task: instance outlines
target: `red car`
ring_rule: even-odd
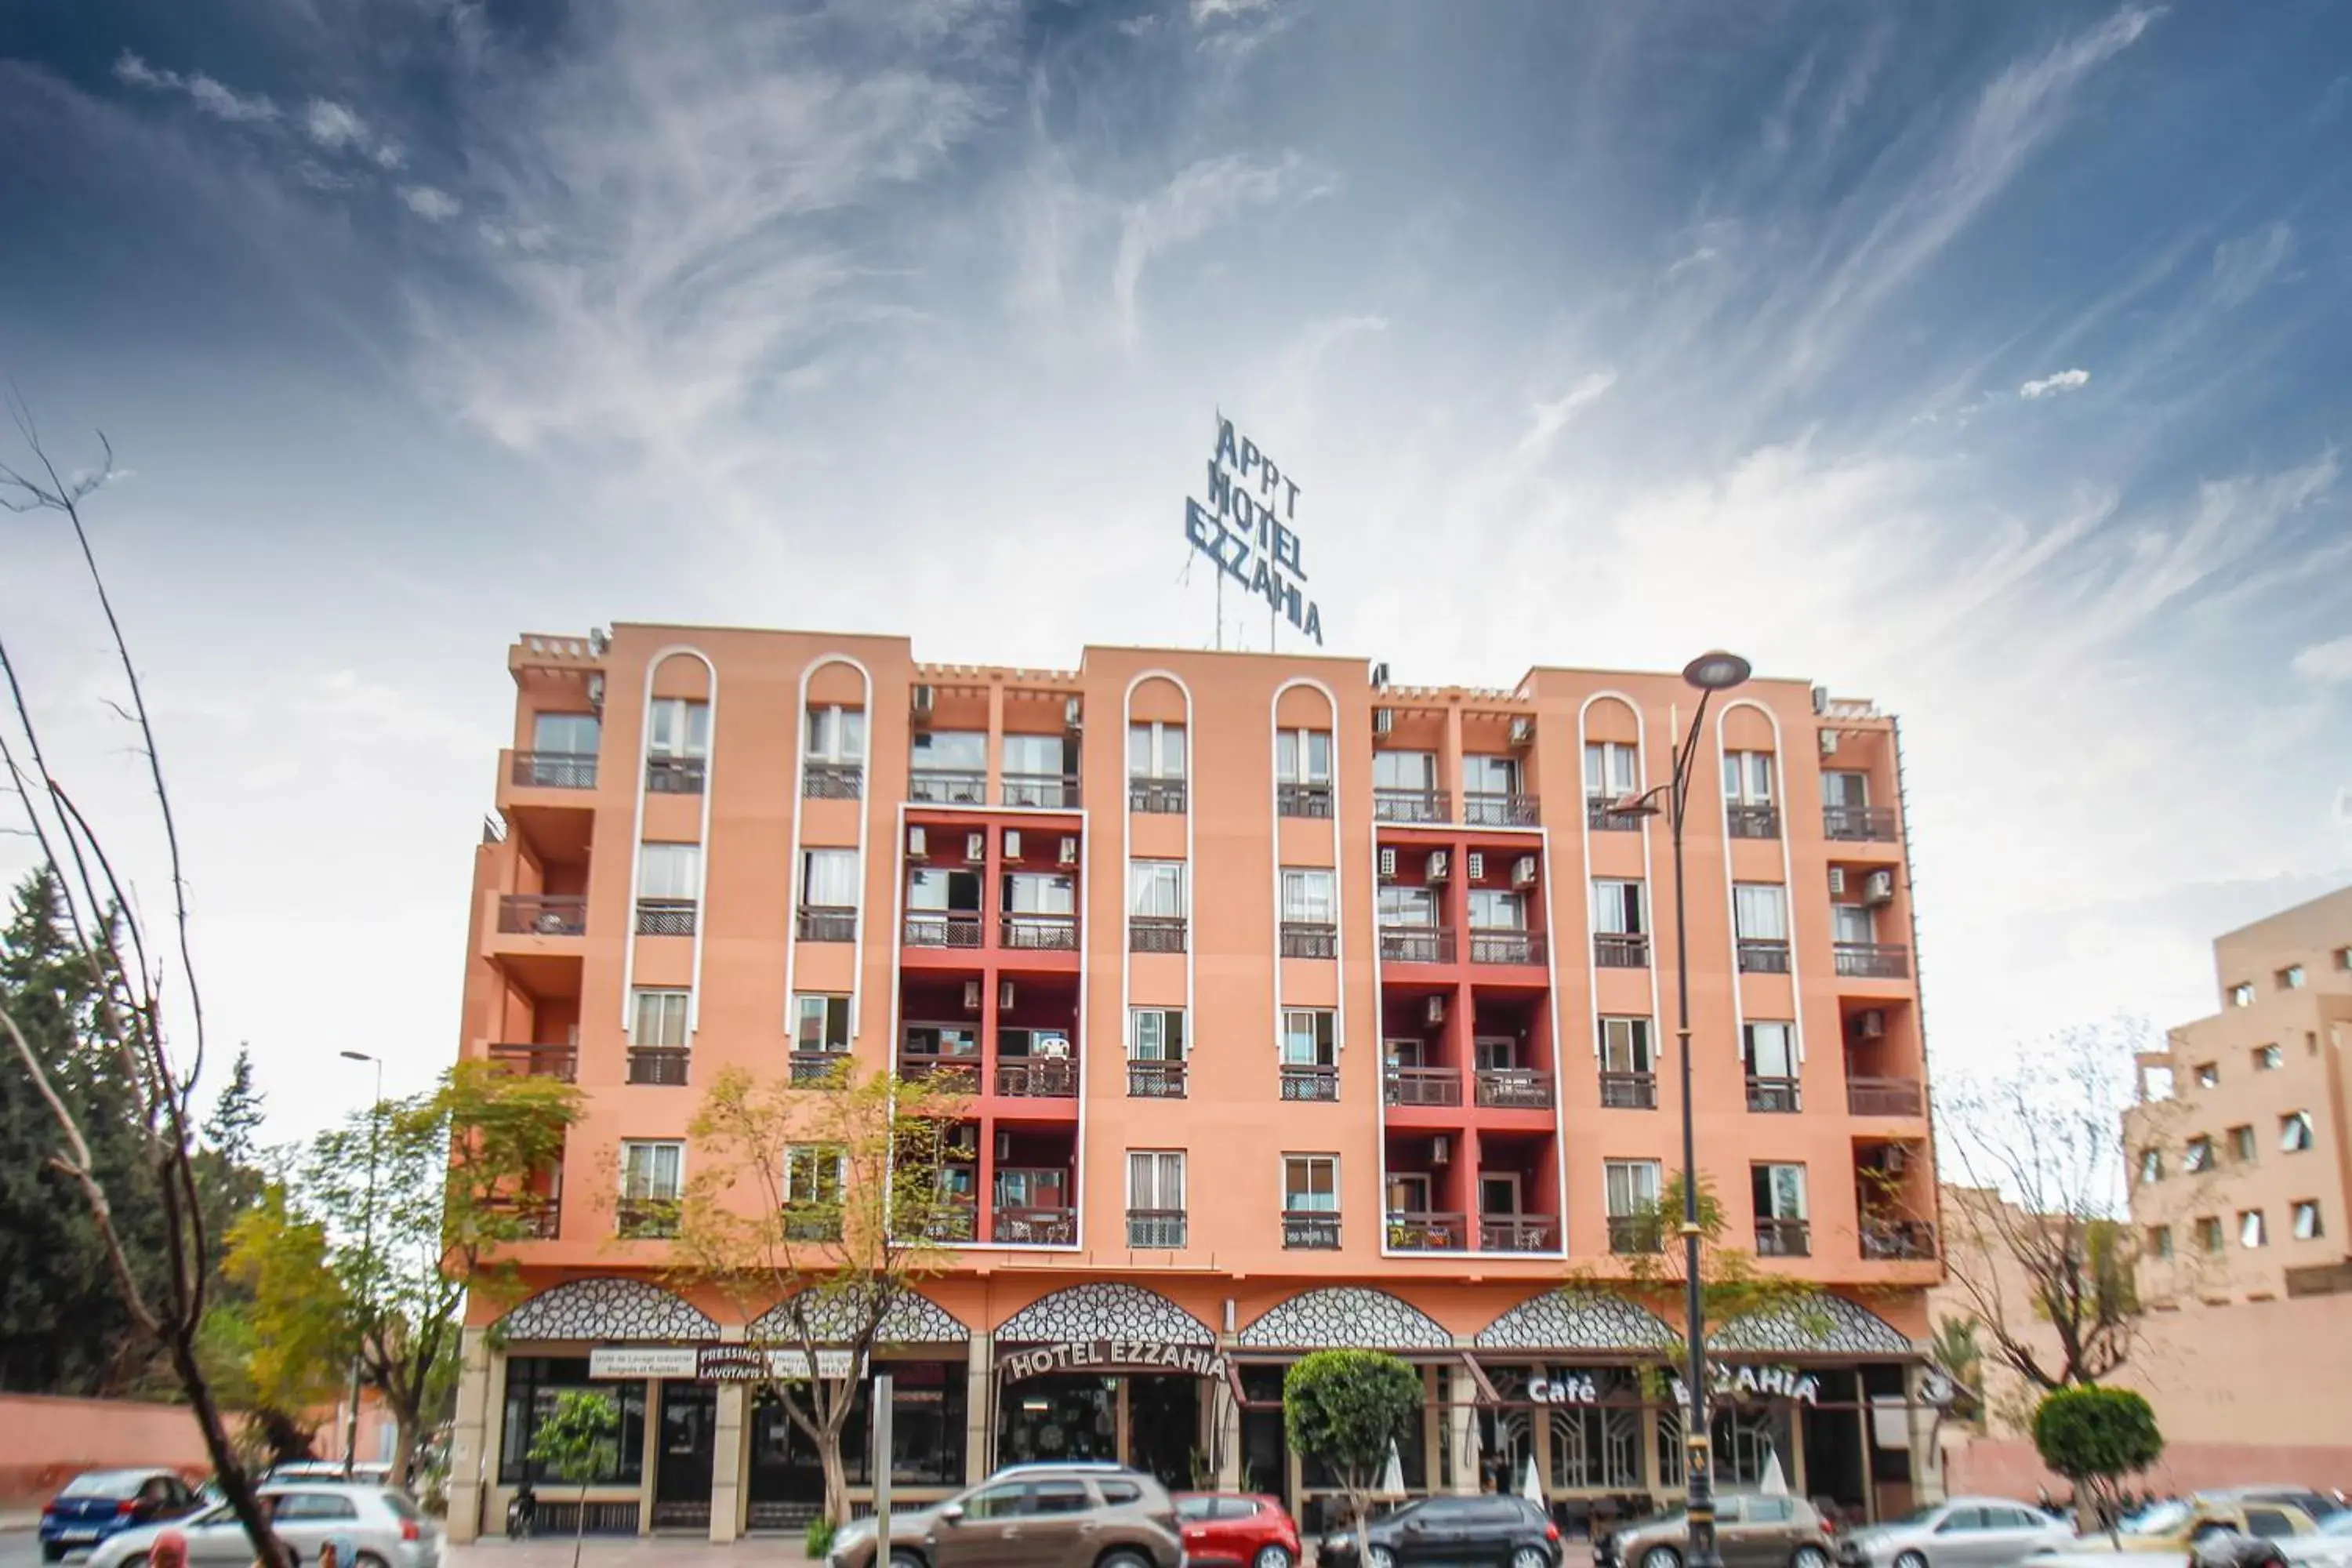
[[[1243,1568],[1296,1568],[1302,1559],[1301,1536],[1279,1500],[1267,1495],[1186,1493],[1175,1496],[1177,1512],[1187,1563],[1210,1568],[1213,1565],[1239,1565]]]

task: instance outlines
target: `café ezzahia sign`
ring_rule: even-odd
[[[807,1381],[812,1377],[845,1380],[857,1375],[856,1359],[848,1350],[818,1350],[813,1371],[807,1352],[796,1349],[765,1348],[742,1343],[695,1346],[649,1347],[595,1347],[590,1352],[590,1377],[601,1380],[630,1380],[652,1377],[713,1382]]]
[[[1238,434],[1233,422],[1219,416],[1214,447],[1207,464],[1207,500],[1186,498],[1184,529],[1188,542],[1242,588],[1265,598],[1271,608],[1321,647],[1323,637],[1318,605],[1304,588],[1308,574],[1303,564],[1303,543],[1296,530],[1297,502],[1303,489],[1250,438]]]

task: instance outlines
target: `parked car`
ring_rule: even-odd
[[[1838,1540],[1838,1556],[1850,1568],[2006,1568],[2040,1551],[2066,1549],[2075,1540],[2073,1527],[2025,1503],[2000,1498],[1958,1498],[1918,1510],[1902,1519],[1848,1531]]]
[[[71,1479],[43,1509],[38,1528],[43,1562],[57,1563],[71,1551],[94,1545],[118,1533],[145,1524],[178,1519],[194,1512],[197,1506],[196,1494],[172,1470],[157,1468],[122,1468],[87,1472]]]
[[[1329,1568],[1410,1568],[1416,1564],[1493,1564],[1507,1568],[1558,1568],[1563,1559],[1559,1528],[1538,1505],[1515,1496],[1432,1497],[1409,1504],[1370,1522],[1360,1551],[1350,1531],[1328,1533],[1319,1543],[1318,1563]],[[1826,1557],[1816,1568],[1829,1568]]]
[[[852,1521],[836,1534],[827,1559],[831,1568],[875,1568],[877,1556],[893,1568],[1180,1568],[1185,1555],[1173,1501],[1155,1478],[1114,1464],[1017,1465],[943,1502],[917,1510],[893,1512],[887,1556],[877,1552],[877,1531],[872,1519]]]
[[[1820,1512],[1803,1499],[1786,1495],[1726,1494],[1717,1498],[1717,1548],[1727,1568],[1832,1568],[1835,1547]],[[1681,1568],[1687,1549],[1688,1521],[1680,1510],[1613,1531],[1594,1544],[1594,1560],[1599,1568]]]
[[[389,1485],[391,1466],[382,1463],[360,1463],[353,1465],[347,1479],[341,1461],[310,1459],[288,1461],[273,1467],[263,1477],[264,1481],[339,1481],[348,1479],[353,1482],[380,1486]]]
[[[2283,1485],[2245,1485],[2214,1489],[2208,1495],[2248,1501],[2289,1503],[2300,1509],[2315,1521],[2322,1522],[2347,1510],[2334,1496],[2313,1489]]]
[[[265,1483],[258,1495],[270,1510],[278,1535],[299,1564],[314,1564],[326,1540],[340,1535],[352,1539],[357,1568],[436,1568],[442,1553],[443,1533],[403,1492],[382,1486],[336,1482]],[[248,1568],[255,1559],[251,1543],[233,1511],[225,1505],[167,1525],[148,1525],[112,1536],[92,1553],[89,1568],[144,1568],[156,1535],[164,1528],[179,1529],[187,1542],[189,1568]]]
[[[2288,1537],[2276,1542],[2284,1558],[2297,1568],[2352,1568],[2352,1512],[2339,1510],[2324,1521],[2314,1534]]]
[[[1181,1493],[1174,1498],[1188,1565],[1244,1565],[1247,1568],[1293,1568],[1303,1560],[1303,1546],[1297,1526],[1277,1499],[1263,1495],[1237,1494]]]
[[[2317,1522],[2296,1504],[2218,1493],[2199,1493],[2187,1500],[2160,1502],[2122,1521],[2115,1532],[2098,1531],[2078,1536],[2062,1553],[2069,1556],[2127,1553],[2171,1552],[2178,1563],[2188,1550],[2214,1535],[2239,1534],[2263,1539],[2276,1539],[2312,1534]]]

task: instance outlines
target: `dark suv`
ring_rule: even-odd
[[[1491,1496],[1434,1497],[1412,1503],[1370,1523],[1360,1552],[1348,1531],[1327,1535],[1319,1544],[1318,1563],[1347,1568],[1411,1568],[1416,1564],[1475,1564],[1506,1568],[1558,1568],[1563,1559],[1559,1529],[1540,1508],[1522,1498]]]
[[[1153,1477],[1110,1464],[1017,1465],[936,1506],[894,1512],[887,1562],[890,1568],[1180,1568],[1184,1554],[1172,1500]],[[872,1520],[854,1521],[837,1535],[826,1561],[831,1568],[876,1568],[877,1552]]]

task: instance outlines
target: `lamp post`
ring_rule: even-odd
[[[346,1049],[339,1053],[343,1059],[374,1065],[374,1093],[371,1103],[361,1277],[363,1290],[373,1292],[373,1226],[383,1103],[383,1064],[380,1058],[367,1053]],[[351,1367],[342,1476],[347,1482],[352,1478],[355,1463],[362,1383],[362,1358],[355,1347]]]
[[[1670,782],[1618,803],[1613,812],[1654,816],[1661,812],[1658,796],[1665,795],[1672,848],[1676,947],[1677,1035],[1681,1087],[1683,1217],[1685,1277],[1686,1406],[1685,1414],[1686,1511],[1688,1521],[1687,1568],[1724,1568],[1717,1543],[1711,1468],[1700,1265],[1701,1237],[1696,1160],[1685,875],[1684,830],[1688,790],[1707,704],[1714,693],[1737,687],[1748,679],[1752,667],[1740,656],[1716,650],[1692,660],[1682,672],[1685,681],[1702,693],[1688,730],[1675,752]]]

